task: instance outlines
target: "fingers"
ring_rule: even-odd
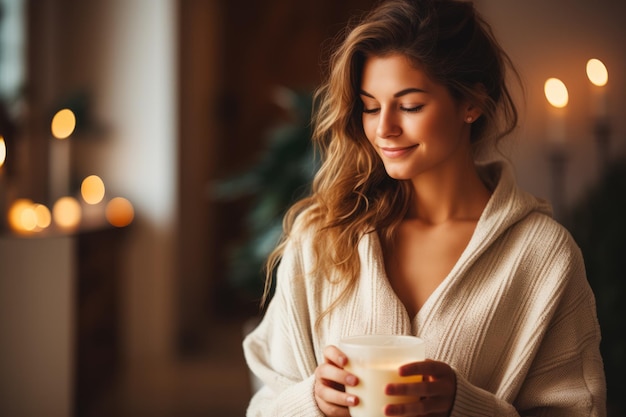
[[[392,416],[415,415],[426,415],[430,416],[447,415],[452,407],[456,393],[456,375],[450,366],[442,362],[427,360],[429,361],[411,363],[400,368],[399,373],[404,376],[415,375],[423,375],[422,382],[398,383],[386,385],[386,395],[397,395],[414,397],[414,401],[403,404],[388,405],[385,410],[387,415]]]
[[[322,381],[320,384],[316,379],[316,381],[314,389],[315,397],[319,407],[327,415],[333,414],[326,411],[330,409],[345,409],[347,412],[347,407],[358,405],[358,399],[356,396],[345,393],[344,391],[335,389],[333,385]]]
[[[434,417],[440,415],[445,416],[449,415],[453,403],[453,399],[443,396],[434,396],[430,397],[415,397],[415,401],[397,404],[388,404],[385,408],[385,416],[416,416],[414,415]]]
[[[358,382],[357,377],[342,369],[347,364],[348,360],[347,357],[335,346],[331,345],[324,348],[324,355],[325,363],[321,365],[317,368],[316,373],[319,378],[324,385],[331,386],[338,390],[345,391],[344,385],[355,386]]]
[[[314,392],[316,401],[320,409],[326,416],[333,417],[349,417],[348,407],[353,406],[358,404],[358,397],[345,393],[345,385],[353,386],[357,384],[358,382],[356,377],[343,369],[343,367],[347,362],[347,358],[339,349],[334,346],[330,346],[324,349],[324,362],[316,368]]]
[[[325,347],[323,352],[324,356],[325,362],[333,364],[342,369],[347,363],[348,359],[343,352],[333,345],[328,345],[330,346]]]
[[[405,390],[407,391],[404,395],[415,395],[421,397],[425,396],[450,395],[454,397],[456,390],[456,375],[453,369],[447,363],[431,360],[412,363],[402,366],[399,370],[400,375],[404,376],[417,375],[422,375],[423,379],[423,383],[413,384],[393,384],[397,386],[391,389]],[[404,385],[404,387],[399,387],[399,385]]]
[[[450,413],[449,411],[437,411],[433,405],[425,401],[424,402],[401,404],[397,404],[387,405],[384,411],[386,416],[417,416],[440,417],[448,417]]]
[[[333,364],[325,363],[316,368],[316,379],[320,381],[324,385],[340,391],[345,391],[345,385],[354,386],[358,382],[355,376],[342,369],[337,367]]]
[[[445,396],[451,393],[449,381],[443,380],[437,380],[427,381],[425,380],[421,382],[411,383],[399,383],[387,385],[385,392],[388,395],[415,396],[419,398]]]
[[[433,377],[435,379],[445,378],[455,373],[447,363],[431,360],[426,360],[419,362],[415,362],[402,366],[399,371],[401,376],[417,375],[421,375]]]
[[[390,404],[386,406],[384,411],[386,416],[424,416],[435,417],[440,415],[446,417],[449,413],[449,408],[447,402],[440,398],[425,398],[415,402],[398,404]]]

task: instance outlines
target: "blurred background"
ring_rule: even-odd
[[[373,0],[317,1],[263,0],[0,0],[0,416],[243,416],[252,388],[241,350],[242,337],[258,317],[262,277],[259,266],[277,237],[279,218],[286,205],[305,190],[316,165],[308,143],[311,94],[320,81],[331,41],[350,19],[372,6]],[[612,417],[624,415],[622,375],[626,369],[624,309],[626,258],[626,114],[626,3],[620,0],[475,0],[520,71],[526,90],[517,92],[522,113],[520,127],[506,146],[523,188],[554,203],[556,217],[570,229],[585,254],[589,278],[597,298]],[[567,90],[567,100],[558,104],[558,93]],[[589,59],[599,67],[587,75]]]

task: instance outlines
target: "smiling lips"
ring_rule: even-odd
[[[412,145],[414,146],[402,147],[379,147],[380,151],[385,157],[392,158],[399,158],[405,155],[415,149],[419,145]]]

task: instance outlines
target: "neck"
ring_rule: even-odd
[[[491,193],[480,178],[473,160],[469,159],[461,164],[456,164],[453,168],[426,173],[413,180],[414,194],[414,204],[409,214],[409,218],[417,219],[425,223],[434,225],[454,221],[477,221],[488,201]]]

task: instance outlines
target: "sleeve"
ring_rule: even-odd
[[[457,373],[457,390],[454,405],[450,417],[464,417],[468,416],[479,417],[521,417],[515,407],[507,402],[496,397],[494,394],[473,385],[466,379]]]
[[[245,358],[251,371],[262,382],[262,387],[253,395],[247,410],[247,417],[275,416],[301,416],[312,417],[323,416],[314,398],[314,372],[317,365],[312,340],[306,293],[303,277],[304,271],[297,247],[290,243],[286,248],[277,270],[276,283],[276,291],[260,324],[244,339],[243,346]]]
[[[471,416],[536,417],[606,417],[606,384],[602,359],[600,355],[600,332],[594,295],[587,281],[582,257],[576,247],[565,273],[566,284],[524,380],[512,405],[497,396],[473,385],[461,376],[457,376],[457,394],[451,417]]]

